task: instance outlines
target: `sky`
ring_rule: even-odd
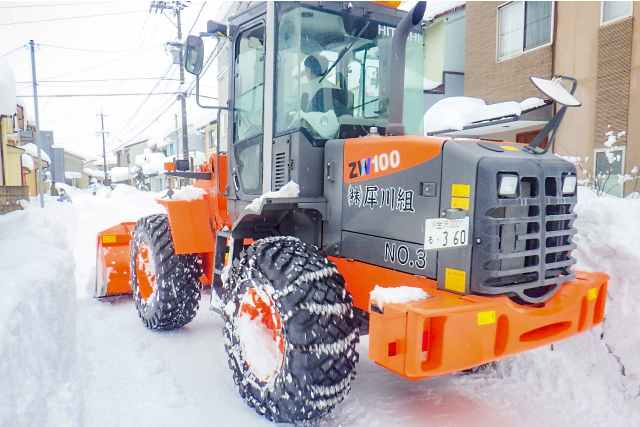
[[[0,54],[13,70],[19,98],[23,100],[29,116],[34,122],[31,51],[28,47],[30,40],[34,40],[40,129],[54,132],[54,144],[89,158],[102,154],[101,123],[100,114],[104,114],[104,130],[110,133],[106,138],[107,152],[127,144],[141,141],[156,133],[175,128],[176,116],[180,117],[180,105],[175,94],[179,89],[179,66],[174,64],[167,43],[177,41],[176,19],[172,11],[150,11],[150,1],[76,1],[61,0],[52,2],[0,2]],[[181,13],[183,39],[188,34],[196,35],[206,30],[206,20],[217,20],[221,2],[184,2],[187,6]],[[210,71],[202,80],[201,95],[217,97],[215,71]],[[193,96],[188,99],[188,121],[204,113],[195,104]],[[205,53],[210,54],[218,41],[205,39]],[[194,77],[186,73],[186,84],[192,83]]]

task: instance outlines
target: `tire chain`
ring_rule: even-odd
[[[195,254],[176,255],[166,215],[158,214],[141,218],[136,225],[131,242],[130,267],[132,288],[135,302],[138,313],[144,324],[151,329],[169,330],[181,327],[192,321],[196,314],[199,305],[200,293],[200,285],[199,278],[202,273],[199,259]],[[141,297],[136,285],[137,281],[135,265],[138,248],[142,241],[148,244],[152,252],[156,269],[156,289],[146,302]]]
[[[290,237],[276,237],[261,240],[251,245],[232,266],[229,279],[224,285],[224,304],[232,309],[224,310],[226,347],[229,355],[229,365],[234,373],[234,381],[239,387],[239,392],[256,411],[277,422],[294,422],[318,417],[327,413],[347,395],[353,378],[358,357],[355,346],[358,341],[357,323],[354,315],[351,295],[344,288],[344,280],[331,261],[327,259],[315,248]],[[234,326],[234,322],[241,298],[250,286],[261,286],[271,297],[283,323],[282,330],[285,343],[285,358],[281,371],[265,384],[256,379],[242,358],[239,339]],[[326,311],[313,312],[309,307],[329,307]],[[340,351],[330,351],[333,347],[346,347]],[[312,276],[312,280],[297,280]]]

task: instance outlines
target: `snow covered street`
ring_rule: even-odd
[[[157,193],[142,192],[122,185],[111,192],[102,188],[95,197],[88,191],[69,189],[73,204],[61,203],[47,196],[44,210],[36,203],[26,205],[25,210],[0,216],[0,427],[29,426],[242,426],[273,426],[244,403],[234,384],[225,353],[221,318],[209,309],[209,291],[205,291],[195,321],[178,331],[162,332],[147,330],[139,319],[131,296],[108,300],[93,299],[97,231],[165,210],[154,202]],[[367,336],[357,346],[361,358],[350,394],[329,416],[305,425],[321,427],[381,427],[468,426],[483,427],[538,426],[625,427],[640,426],[640,296],[640,200],[592,197],[583,192],[577,211],[578,268],[590,271],[603,271],[610,275],[605,323],[588,332],[555,345],[507,359],[473,373],[461,373],[412,382],[374,364],[367,357]]]

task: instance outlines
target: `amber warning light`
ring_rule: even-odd
[[[175,171],[175,163],[173,162],[166,162],[165,164],[164,162],[164,167],[165,171]]]

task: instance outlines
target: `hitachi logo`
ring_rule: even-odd
[[[394,149],[390,154],[384,153],[349,163],[348,166],[350,167],[349,178],[353,179],[359,177],[377,173],[380,171],[385,171],[390,168],[395,169],[400,165],[400,152]]]

